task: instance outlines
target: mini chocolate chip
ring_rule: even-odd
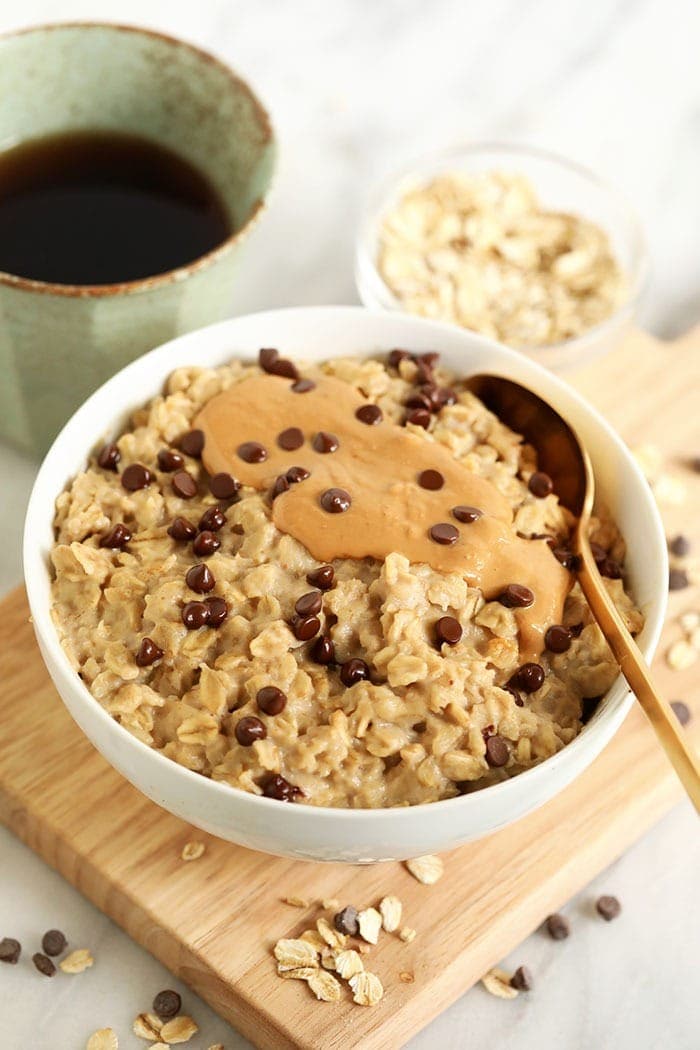
[[[187,630],[195,630],[204,627],[209,623],[210,613],[209,607],[203,602],[199,601],[190,601],[183,606],[181,616],[182,621]]]
[[[122,486],[129,491],[136,491],[147,488],[153,479],[151,471],[146,467],[139,463],[133,463],[126,467],[122,473],[121,478]]]
[[[123,549],[131,540],[132,534],[129,528],[123,523],[116,523],[99,539],[99,545],[101,548],[116,549]]]
[[[170,536],[177,541],[188,541],[196,535],[197,530],[195,526],[183,517],[179,516],[173,520],[167,531]]]
[[[204,604],[209,608],[209,626],[215,629],[221,626],[228,616],[228,606],[225,600],[217,596],[205,598]]]
[[[457,395],[453,389],[438,387],[433,395],[433,399],[438,409],[455,404],[457,400]]]
[[[622,909],[620,901],[614,896],[608,895],[602,895],[596,902],[596,909],[598,913],[605,921],[609,922],[618,917],[621,913]]]
[[[298,796],[303,795],[301,789],[292,784],[279,774],[270,773],[265,776],[260,785],[262,787],[264,796],[278,801],[289,802]]]
[[[230,473],[224,472],[218,472],[209,479],[209,487],[212,494],[215,498],[223,500],[228,500],[232,499],[237,495],[240,488],[240,484]]]
[[[318,590],[314,590],[303,595],[295,602],[295,612],[301,617],[314,616],[320,612],[322,607],[322,593]]]
[[[290,427],[279,433],[277,437],[277,443],[279,447],[286,451],[296,450],[302,446],[304,442],[304,436],[302,430],[297,427]]]
[[[215,588],[216,582],[214,577],[207,565],[200,563],[191,567],[186,574],[186,582],[188,587],[197,593],[207,593]]]
[[[312,446],[315,451],[322,454],[326,454],[336,452],[339,446],[339,441],[336,435],[329,432],[320,431],[313,437]]]
[[[499,734],[495,734],[488,737],[486,741],[486,751],[485,755],[487,763],[491,767],[502,767],[507,763],[509,756],[509,749],[505,740]]]
[[[529,694],[537,691],[542,686],[545,676],[545,672],[541,665],[534,662],[527,662],[520,667],[511,677],[508,684],[515,689]]]
[[[298,378],[298,371],[295,365],[290,360],[282,358],[278,358],[270,367],[267,371],[271,374],[285,378],[291,379],[296,381]]]
[[[463,523],[473,523],[483,516],[483,511],[475,507],[467,505],[459,505],[452,508],[452,513],[455,519]]]
[[[558,941],[563,940],[568,938],[570,934],[570,925],[568,920],[560,914],[555,913],[547,917],[545,923],[548,934],[553,939]]]
[[[194,498],[197,494],[197,481],[186,471],[182,470],[174,473],[172,479],[172,486],[173,490],[178,497],[187,500]]]
[[[266,448],[258,442],[253,441],[249,441],[238,446],[237,453],[242,460],[250,464],[257,464],[266,460],[268,456]]]
[[[413,731],[419,735],[421,735],[425,733],[427,729],[427,722],[425,720],[415,723],[412,727]]]
[[[517,968],[510,981],[510,985],[517,990],[526,992],[532,989],[533,983],[532,974],[528,967],[521,966]]]
[[[204,432],[200,429],[192,429],[181,436],[178,443],[178,448],[189,457],[194,458],[201,458],[205,442],[205,437]]]
[[[622,579],[622,571],[621,567],[617,561],[609,556],[600,561],[597,566],[601,576],[612,579]]]
[[[167,989],[158,993],[154,998],[152,1005],[154,1013],[163,1020],[168,1020],[174,1018],[180,1012],[181,1006],[181,996],[175,991]]]
[[[535,596],[531,589],[523,585],[513,583],[507,585],[503,592],[498,597],[499,603],[508,608],[528,608],[534,604]]]
[[[37,970],[42,974],[48,977],[52,977],[56,972],[56,968],[53,962],[44,954],[40,953],[36,953],[32,956],[32,960]]]
[[[65,936],[60,930],[51,929],[46,932],[42,939],[42,948],[44,953],[48,956],[55,957],[61,954],[67,946],[67,941]]]
[[[290,483],[298,483],[307,479],[310,475],[310,471],[302,466],[292,466],[287,471],[285,476]]]
[[[400,349],[392,349],[388,355],[387,362],[390,367],[397,368],[402,361],[410,359],[412,355],[408,351]]]
[[[352,658],[341,665],[340,672],[340,677],[341,681],[346,687],[350,687],[360,681],[369,679],[370,675],[370,670],[366,662],[358,658]]]
[[[429,410],[424,408],[415,408],[407,414],[405,421],[406,423],[421,427],[424,429],[428,429],[431,419],[431,415]]]
[[[438,644],[447,644],[451,646],[458,644],[462,637],[463,631],[462,627],[458,620],[451,616],[443,616],[436,622],[435,629]]]
[[[324,491],[320,498],[320,502],[323,509],[329,513],[337,514],[347,511],[351,505],[351,498],[349,494],[346,490],[339,488],[331,488]]]
[[[412,409],[424,409],[431,413],[433,408],[433,403],[429,393],[424,389],[419,389],[410,393],[405,402],[406,407]]]
[[[673,700],[670,705],[679,722],[682,726],[686,726],[691,721],[691,713],[689,707],[684,701],[678,700]]]
[[[682,569],[672,568],[669,572],[669,590],[673,591],[685,589],[689,584],[688,576],[686,571]]]
[[[569,649],[572,641],[572,634],[568,627],[561,625],[552,625],[547,630],[545,634],[545,645],[548,650],[553,653],[563,653]]]
[[[578,571],[580,564],[579,556],[567,547],[553,547],[552,551],[555,557],[563,567],[572,572]]]
[[[157,457],[158,466],[161,471],[169,473],[181,469],[185,464],[184,456],[177,452],[167,448],[159,450]]]
[[[225,525],[226,521],[225,513],[217,504],[208,508],[203,514],[198,523],[198,528],[200,532],[217,532]]]
[[[273,501],[280,495],[289,490],[290,486],[290,482],[285,475],[279,475],[275,480],[270,491],[270,499]]]
[[[356,418],[361,422],[366,425],[372,426],[381,423],[383,419],[383,413],[380,407],[375,404],[366,404],[358,408],[355,413]]]
[[[335,929],[342,934],[350,936],[357,936],[359,932],[359,919],[357,909],[349,905],[334,915],[333,922]]]
[[[691,544],[689,539],[683,534],[679,534],[672,539],[669,543],[669,549],[671,553],[678,557],[686,557],[691,552]]]
[[[335,662],[335,651],[333,641],[327,636],[320,636],[314,643],[310,650],[311,660],[322,665],[328,665]]]
[[[524,701],[517,690],[512,686],[507,683],[500,687],[505,691],[509,693],[513,698],[515,705],[519,707],[524,707]]]
[[[266,686],[258,690],[256,697],[256,702],[260,711],[269,716],[275,716],[281,713],[284,709],[287,702],[287,696],[282,690],[274,686]]]
[[[193,551],[196,556],[201,557],[211,556],[221,545],[221,541],[215,533],[209,530],[202,530],[195,538],[193,542]]]
[[[292,384],[291,388],[292,392],[301,393],[309,392],[316,387],[316,383],[312,380],[307,378],[303,378]]]
[[[312,615],[306,616],[295,616],[291,622],[291,628],[296,638],[301,641],[307,641],[314,637],[320,631],[320,622],[317,616]]]
[[[103,469],[115,472],[117,471],[117,465],[122,457],[116,443],[110,443],[103,446],[97,457],[97,464]]]
[[[444,477],[439,471],[432,469],[425,469],[418,476],[418,483],[422,488],[433,491],[440,490],[443,486],[445,481]]]
[[[308,583],[322,591],[327,591],[333,587],[335,578],[335,571],[332,565],[326,564],[308,573],[306,577]]]
[[[267,731],[263,722],[255,716],[245,716],[237,722],[235,729],[235,735],[238,742],[241,746],[249,747],[256,741],[265,739],[267,736]]]
[[[528,487],[530,492],[537,498],[544,498],[552,493],[553,489],[553,483],[551,477],[543,471],[536,471],[530,477],[528,481]]]
[[[435,542],[444,545],[451,545],[457,542],[459,538],[459,532],[456,527],[448,523],[439,523],[432,526],[429,531],[430,538]]]
[[[149,667],[163,656],[163,651],[150,637],[144,637],[137,652],[135,659],[137,666],[142,667]]]
[[[21,953],[21,946],[20,942],[13,938],[4,937],[0,942],[0,962],[16,965],[20,957]]]
[[[278,360],[279,356],[278,350],[271,348],[260,348],[258,358],[259,367],[267,372],[272,365]]]

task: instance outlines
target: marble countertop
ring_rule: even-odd
[[[654,273],[641,321],[659,335],[675,335],[700,319],[700,241],[688,233],[700,228],[700,67],[697,61],[700,7],[692,1],[622,3],[617,0],[492,0],[487,5],[473,0],[295,0],[200,0],[194,5],[152,0],[26,0],[18,6],[0,5],[0,30],[45,20],[97,18],[145,24],[184,36],[219,53],[255,84],[273,114],[282,152],[271,210],[251,240],[232,306],[235,313],[282,305],[357,301],[352,276],[353,239],[367,186],[415,155],[472,138],[508,139],[546,146],[574,157],[621,186],[642,217],[649,239]],[[477,986],[412,1041],[414,1050],[488,1045],[499,1050],[691,1050],[700,1029],[700,1001],[690,975],[697,962],[700,925],[697,885],[700,854],[696,817],[684,803],[567,907],[574,929],[570,940],[557,944],[536,932],[505,962],[530,966],[536,988],[513,1002],[497,1001]],[[89,974],[49,985],[28,967],[0,967],[0,1044],[4,1050],[80,1050],[92,1030],[109,1024],[119,1032],[121,1050],[146,1045],[131,1034],[131,1020],[160,987],[180,987],[165,970],[15,839],[0,828],[0,936],[18,936],[29,955],[42,931],[56,925],[67,931],[73,944],[89,945],[99,962]],[[35,464],[0,445],[0,594],[20,580],[20,533]],[[220,1040],[228,1050],[249,1045],[184,988],[179,989],[202,1031],[188,1046],[201,1050]],[[617,893],[624,905],[623,915],[610,926],[596,918],[591,903],[602,892]]]

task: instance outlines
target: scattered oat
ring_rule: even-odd
[[[77,949],[68,954],[59,964],[62,971],[68,974],[78,974],[82,972],[93,965],[94,961],[93,957],[88,949]]]
[[[687,490],[685,485],[680,479],[673,475],[662,473],[652,486],[654,495],[658,503],[676,506],[680,506],[685,502],[687,495]]]
[[[491,994],[497,997],[505,999],[513,999],[517,997],[519,993],[517,988],[512,987],[510,983],[510,978],[506,972],[495,967],[482,977],[481,981],[486,990]]]
[[[679,623],[684,632],[690,635],[698,628],[700,627],[700,612],[694,611],[688,611],[679,616]]]
[[[278,962],[280,970],[290,970],[302,967],[318,967],[318,950],[307,941],[300,938],[298,939],[280,939],[274,946],[274,955]]]
[[[318,953],[328,947],[326,942],[316,930],[306,930],[300,935],[299,939],[309,944],[315,948]]]
[[[149,1050],[169,1050],[169,1045],[160,1041],[154,1044],[149,1047]]]
[[[347,938],[336,930],[334,928],[325,917],[320,917],[316,923],[318,932],[325,942],[331,948],[341,948],[345,945]]]
[[[212,1044],[209,1048],[208,1046],[208,1050],[224,1050],[224,1045],[221,1043],[216,1043],[218,1044]],[[154,1050],[154,1048],[151,1048],[151,1050]]]
[[[86,1045],[86,1050],[118,1050],[118,1039],[116,1033],[113,1029],[108,1027],[100,1029],[94,1032],[89,1038]]]
[[[278,964],[278,976],[284,979],[297,980],[308,980],[316,971],[318,967],[307,966],[289,969],[282,967]]]
[[[357,945],[357,951],[361,954],[366,955],[371,953],[371,946],[365,943],[361,943]]]
[[[340,902],[335,898],[324,898],[321,903],[323,908],[330,911],[337,912],[340,907]]]
[[[338,981],[332,974],[325,970],[317,970],[308,980],[309,987],[319,1001],[334,1002],[339,1001],[341,993],[341,987]]]
[[[283,897],[282,899],[284,903],[290,906],[304,909],[309,907],[310,901],[305,898],[293,896]]]
[[[132,1030],[134,1034],[143,1039],[150,1040],[158,1040],[163,1023],[155,1014],[147,1013],[141,1013],[135,1019],[132,1026]]]
[[[442,876],[444,872],[444,865],[442,859],[436,855],[425,855],[427,856],[418,857],[404,862],[407,869],[420,883],[427,885],[431,885],[437,882]]]
[[[358,952],[354,950],[350,949],[338,953],[335,958],[335,969],[341,978],[348,980],[356,974],[364,971],[364,964]]]
[[[408,971],[402,971],[399,975],[399,979],[404,983],[410,984],[414,982],[415,978],[413,973]]]
[[[320,963],[323,968],[327,970],[336,970],[336,955],[337,949],[333,949],[324,944],[324,947],[321,951]]]
[[[399,931],[399,936],[402,941],[406,943],[410,943],[414,940],[417,935],[417,933],[415,929],[408,927],[404,927]]]
[[[359,933],[363,940],[371,944],[376,945],[378,940],[379,933],[382,927],[382,917],[378,910],[371,907],[358,912]]]
[[[377,1004],[383,998],[384,990],[382,984],[378,976],[370,972],[364,971],[354,975],[349,981],[350,986],[353,992],[353,1001],[359,1005],[370,1006]]]
[[[399,929],[402,915],[402,903],[399,898],[393,895],[390,895],[383,898],[379,905],[379,910],[381,914],[383,928],[387,932],[394,932]]]
[[[198,1026],[192,1018],[186,1015],[180,1015],[166,1023],[162,1028],[160,1034],[162,1040],[169,1044],[178,1044],[186,1042],[198,1031]]]
[[[685,670],[694,664],[698,658],[698,652],[689,641],[684,638],[675,642],[666,652],[666,661],[669,667],[675,670]]]
[[[186,843],[181,852],[181,859],[184,861],[192,861],[200,858],[205,853],[205,846],[203,842],[191,841]]]

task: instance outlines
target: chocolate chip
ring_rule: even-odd
[[[309,392],[316,387],[316,383],[310,379],[306,378],[303,378],[292,384],[291,388],[292,392],[301,393]]]
[[[158,466],[161,471],[169,473],[178,470],[184,466],[184,457],[180,453],[167,448],[159,450],[157,457]]]
[[[287,696],[282,690],[274,686],[267,686],[258,690],[256,697],[256,702],[260,711],[269,716],[275,716],[281,713],[285,708],[287,701]]]
[[[425,469],[418,476],[418,483],[422,488],[433,491],[440,490],[443,486],[445,481],[444,477],[439,471],[432,469]]]
[[[258,442],[252,441],[240,444],[237,450],[238,456],[244,461],[251,464],[257,464],[266,460],[268,455],[267,451],[263,445]]]
[[[129,543],[132,538],[132,534],[129,528],[123,523],[116,523],[99,539],[99,545],[101,548],[116,549],[122,549]]]
[[[499,603],[508,608],[527,608],[533,605],[535,598],[534,594],[531,589],[523,585],[515,583],[507,585],[503,592],[499,595],[497,599]]]
[[[304,436],[302,430],[297,427],[290,427],[279,433],[277,437],[277,443],[279,447],[286,451],[296,450],[302,446],[304,442]]]
[[[198,528],[200,532],[217,532],[225,525],[226,521],[225,513],[219,505],[214,505],[205,511],[199,521]]]
[[[287,471],[285,476],[291,484],[298,483],[307,479],[310,475],[310,471],[302,466],[292,466]]]
[[[515,705],[519,707],[524,707],[524,701],[517,690],[512,686],[507,683],[500,687],[505,691],[509,693],[513,698]]]
[[[110,443],[103,446],[97,457],[97,463],[102,469],[116,472],[118,464],[121,458],[120,451],[115,443]]]
[[[387,362],[390,367],[397,368],[402,361],[410,359],[412,355],[408,351],[400,349],[392,349],[388,355]]]
[[[322,593],[318,590],[314,590],[303,595],[295,602],[295,610],[298,615],[302,617],[315,616],[321,611],[322,605]]]
[[[457,542],[459,536],[459,532],[456,527],[448,523],[439,523],[432,526],[429,532],[430,537],[433,541],[442,545],[451,545]]]
[[[596,902],[596,909],[598,913],[605,921],[609,922],[618,917],[621,913],[622,909],[620,901],[614,896],[608,895],[602,895]]]
[[[545,634],[545,645],[548,650],[553,653],[563,653],[569,649],[572,641],[572,634],[568,627],[561,625],[552,625],[547,630]]]
[[[146,467],[139,463],[134,463],[126,467],[121,476],[121,482],[123,487],[129,491],[136,491],[144,489],[148,487],[153,479],[151,471]]]
[[[339,448],[339,438],[330,432],[320,431],[313,437],[312,446],[316,452],[323,454],[333,453]]]
[[[195,526],[183,517],[179,516],[173,520],[167,531],[170,536],[177,541],[188,541],[196,535],[197,530]]]
[[[536,471],[530,477],[528,481],[528,487],[530,492],[537,498],[544,498],[552,493],[553,489],[553,483],[551,477],[543,471]]]
[[[197,495],[197,481],[186,471],[185,470],[175,472],[172,478],[172,486],[173,490],[178,497],[187,500],[191,499]]]
[[[370,426],[376,425],[382,422],[383,418],[383,413],[380,407],[375,404],[366,404],[358,408],[355,413],[356,418],[361,422]]]
[[[545,672],[541,665],[533,662],[527,662],[520,667],[511,677],[508,684],[514,688],[528,694],[536,692],[542,686],[545,676]]]
[[[669,543],[669,549],[671,553],[679,557],[685,557],[690,554],[691,548],[691,544],[689,540],[686,536],[679,534],[672,539]]]
[[[188,456],[192,458],[201,458],[205,442],[205,437],[204,432],[200,429],[192,429],[181,436],[178,443],[179,449]]]
[[[407,414],[405,421],[406,423],[421,427],[424,429],[428,429],[431,419],[431,415],[429,410],[425,408],[415,408]]]
[[[301,641],[307,641],[314,637],[320,631],[320,621],[314,614],[307,616],[295,616],[291,622],[291,628],[296,638]]]
[[[434,392],[433,399],[437,409],[455,404],[457,400],[457,395],[452,389],[439,387]]]
[[[581,699],[581,711],[580,720],[583,725],[586,725],[592,718],[596,712],[601,699],[600,695],[595,697],[585,697]]]
[[[552,552],[556,558],[564,568],[572,572],[578,571],[580,564],[580,557],[567,547],[553,547]]]
[[[331,488],[324,491],[320,498],[321,507],[328,512],[333,514],[345,512],[350,508],[352,500],[349,494],[346,490],[339,488]]]
[[[190,601],[183,606],[181,616],[182,621],[187,630],[195,630],[204,627],[209,623],[210,615],[210,610],[208,605],[200,601]]]
[[[261,782],[261,786],[265,797],[271,798],[279,801],[288,802],[303,794],[300,788],[292,784],[279,774],[269,773]]]
[[[485,755],[487,763],[491,767],[502,767],[507,763],[509,756],[509,749],[505,740],[499,734],[495,734],[488,737],[486,741],[486,750]]]
[[[264,348],[259,351],[259,365],[266,373],[293,379],[298,379],[298,373],[296,368],[291,361],[279,357],[279,353],[276,349],[270,348]]]
[[[280,495],[289,490],[290,486],[290,483],[285,475],[279,475],[275,480],[270,491],[270,498],[272,502]]]
[[[370,675],[370,670],[366,662],[358,658],[353,658],[342,664],[340,671],[340,677],[341,681],[346,687],[350,687],[360,681],[369,679]]]
[[[326,564],[308,573],[306,577],[308,583],[322,591],[327,591],[333,587],[335,578],[335,571],[332,565]]]
[[[424,409],[429,412],[432,412],[434,406],[429,392],[424,389],[419,389],[410,393],[405,402],[406,407],[413,409]]]
[[[697,457],[692,457],[689,463],[690,468],[696,473],[700,473],[700,456],[695,456]]]
[[[48,956],[55,957],[61,954],[67,946],[67,941],[65,936],[60,930],[51,929],[45,933],[42,939],[42,948],[44,953]]]
[[[197,593],[207,593],[215,588],[216,582],[214,577],[207,565],[200,563],[191,567],[186,574],[186,582],[188,587]]]
[[[451,646],[458,644],[462,637],[463,631],[462,627],[458,620],[451,616],[443,616],[437,622],[435,626],[435,631],[438,645],[445,643]]]
[[[452,508],[452,513],[455,519],[463,523],[473,523],[483,516],[483,512],[478,508],[468,505],[459,505]]]
[[[320,636],[314,643],[310,651],[310,656],[313,661],[322,665],[328,665],[335,662],[335,651],[333,641],[327,636]]]
[[[202,530],[195,538],[193,542],[193,551],[196,556],[201,557],[211,556],[221,546],[221,542],[217,535],[210,530]]]
[[[669,572],[669,590],[673,591],[685,589],[689,584],[688,576],[686,571],[682,569],[672,568]]]
[[[691,713],[689,707],[684,701],[678,700],[673,700],[670,705],[676,716],[679,722],[682,726],[686,726],[691,721]]]
[[[255,741],[262,740],[267,737],[267,731],[263,722],[255,716],[245,716],[236,724],[235,731],[235,735],[238,742],[241,746],[248,747],[252,745]]]
[[[568,920],[563,916],[557,913],[555,913],[547,917],[545,924],[548,933],[551,938],[558,941],[563,940],[568,938],[570,934],[570,925]]]
[[[212,494],[215,498],[223,500],[228,500],[232,499],[237,495],[240,488],[240,484],[230,473],[224,472],[218,472],[211,477],[209,481],[209,487]]]
[[[150,637],[144,637],[137,652],[135,659],[137,666],[142,667],[146,667],[150,666],[164,655],[162,650]]]
[[[613,579],[622,579],[622,571],[619,563],[596,544],[591,544],[591,548],[598,570],[602,576]]]
[[[44,954],[40,953],[36,953],[32,956],[32,960],[37,970],[42,974],[48,977],[52,977],[56,972],[56,968],[53,962]]]
[[[414,359],[417,363],[421,363],[431,369],[432,369],[438,365],[440,358],[440,352],[425,352],[419,355],[414,355]]]
[[[279,351],[273,348],[260,348],[258,358],[259,367],[268,373],[271,367],[279,358]]]
[[[427,721],[423,720],[416,723],[412,726],[413,731],[419,735],[421,735],[425,733],[427,729]]]
[[[357,910],[352,906],[347,906],[333,916],[333,922],[335,929],[342,934],[350,936],[357,936],[359,932],[359,919]]]
[[[20,942],[13,938],[6,938],[0,939],[0,962],[16,965],[20,957],[21,953],[21,946]]]
[[[154,998],[152,1005],[154,1013],[163,1020],[168,1020],[174,1018],[180,1012],[181,1006],[181,996],[175,991],[167,989],[159,992]]]
[[[528,991],[532,989],[533,981],[531,972],[527,966],[521,966],[517,968],[510,981],[510,986],[519,991]]]

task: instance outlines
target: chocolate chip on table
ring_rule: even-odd
[[[511,677],[508,684],[513,688],[529,694],[535,692],[542,686],[545,676],[545,672],[541,665],[534,662],[527,662],[520,667]]]
[[[485,755],[487,763],[491,767],[502,767],[507,763],[509,756],[509,749],[505,740],[498,733],[490,736],[486,739],[486,750]]]
[[[443,616],[437,622],[435,626],[435,633],[438,644],[446,644],[452,646],[456,645],[461,640],[463,632],[462,626],[457,619],[451,616]]]
[[[678,557],[685,557],[690,554],[691,548],[691,544],[688,538],[682,534],[679,534],[669,541],[669,549],[671,553]]]
[[[210,611],[209,607],[205,602],[199,601],[190,601],[183,606],[181,614],[182,621],[187,630],[195,630],[205,626],[209,623],[210,615]]]
[[[193,539],[197,532],[197,528],[184,517],[178,516],[172,522],[167,531],[170,536],[177,541],[183,542]]]
[[[410,359],[412,355],[408,351],[400,349],[394,349],[389,352],[387,359],[387,362],[390,367],[397,368],[402,361]]]
[[[370,426],[377,425],[383,421],[383,413],[380,407],[375,404],[366,404],[358,408],[355,413],[356,418],[364,424]]]
[[[323,665],[328,665],[335,662],[335,651],[333,641],[327,636],[321,636],[316,640],[311,648],[310,655],[312,660],[317,663]]]
[[[508,608],[528,608],[533,605],[535,598],[534,594],[531,589],[523,585],[515,583],[507,585],[497,599],[499,603]]]
[[[528,991],[532,989],[533,983],[532,974],[528,967],[524,966],[519,966],[512,976],[510,982],[511,987],[519,991]]]
[[[206,598],[204,604],[209,608],[209,621],[208,626],[215,629],[221,626],[228,616],[228,606],[225,600],[220,597],[216,596]]]
[[[214,577],[207,565],[200,563],[191,567],[186,574],[186,582],[188,587],[197,593],[207,593],[215,588],[216,582]]]
[[[263,722],[255,716],[245,716],[236,724],[235,731],[235,735],[239,744],[244,747],[250,747],[256,741],[265,739],[267,736],[267,731]]]
[[[366,662],[358,658],[352,658],[341,665],[340,672],[340,678],[342,683],[348,688],[360,681],[369,679],[370,675],[370,669]]]
[[[430,538],[435,542],[444,545],[451,545],[458,541],[459,536],[459,532],[456,527],[448,523],[439,523],[432,526],[429,531]]]
[[[424,429],[428,429],[431,419],[431,415],[429,410],[425,408],[413,408],[407,415],[405,421],[406,423],[421,427]]]
[[[322,591],[327,591],[333,587],[335,578],[335,571],[332,565],[326,564],[308,573],[306,577],[308,583]]]
[[[669,572],[669,590],[673,591],[680,590],[687,588],[689,584],[688,576],[686,571],[682,569],[672,568]]]
[[[221,547],[221,542],[215,532],[208,530],[202,530],[195,538],[193,542],[193,551],[196,556],[201,557],[209,556]]]
[[[681,700],[671,701],[670,705],[679,722],[682,726],[686,726],[691,721],[691,713],[687,704]]]
[[[325,431],[320,431],[313,437],[312,446],[315,451],[322,454],[327,454],[335,452],[339,447],[339,440],[336,435]]]
[[[468,505],[459,505],[452,508],[451,512],[455,519],[463,523],[473,523],[483,516],[483,512],[478,508]]]
[[[154,1013],[163,1020],[168,1020],[174,1018],[180,1012],[181,1006],[181,996],[175,991],[167,989],[159,992],[154,998],[152,1005]]]
[[[257,464],[266,460],[268,456],[266,448],[258,442],[253,441],[245,442],[238,446],[237,453],[242,460],[250,464]]]
[[[445,481],[444,477],[439,471],[432,469],[425,469],[418,476],[418,484],[424,489],[432,491],[439,491],[443,486]]]
[[[197,494],[198,489],[196,480],[185,469],[174,473],[172,479],[172,486],[173,490],[178,497],[188,500],[194,498]]]
[[[234,498],[238,493],[240,488],[240,484],[230,473],[224,472],[218,472],[209,479],[209,487],[212,494],[215,498],[223,500],[229,500]]]
[[[261,785],[264,796],[270,798],[280,801],[288,802],[303,794],[300,788],[292,784],[279,774],[270,773],[262,780]]]
[[[258,690],[256,697],[256,702],[258,707],[261,712],[269,716],[275,716],[281,713],[284,709],[287,703],[287,696],[282,690],[274,686],[266,686]]]
[[[322,593],[318,590],[314,590],[303,595],[295,602],[295,610],[298,615],[302,617],[317,615],[321,611],[322,605]]]
[[[197,529],[201,532],[217,532],[225,525],[226,521],[225,513],[219,505],[214,505],[205,511],[199,521]]]
[[[42,974],[48,977],[52,977],[56,972],[56,968],[53,962],[47,955],[40,953],[36,953],[32,956],[32,960],[37,970]]]
[[[596,909],[598,913],[605,921],[609,922],[616,918],[621,914],[622,908],[620,902],[615,896],[607,895],[602,895],[596,902]]]
[[[292,392],[299,393],[305,393],[310,391],[316,387],[316,383],[312,380],[307,378],[303,378],[298,380],[292,384],[291,388]]]
[[[279,447],[286,451],[292,451],[301,447],[304,442],[304,436],[302,430],[297,427],[290,427],[279,433],[277,437],[277,443]]]
[[[287,471],[285,476],[289,482],[293,484],[308,479],[310,472],[307,468],[300,466],[292,466]]]
[[[547,630],[545,634],[545,645],[548,650],[553,653],[563,653],[569,649],[572,641],[572,633],[570,629],[563,625],[552,625]]]
[[[270,498],[272,502],[280,495],[289,490],[290,486],[290,482],[285,475],[279,475],[275,480],[270,491]]]
[[[138,667],[149,667],[164,655],[163,650],[150,638],[146,636],[142,640],[136,655],[135,660]]]
[[[21,946],[20,942],[13,938],[5,937],[0,940],[0,962],[16,965],[20,957],[21,953]]]
[[[159,451],[157,455],[158,466],[161,471],[169,473],[181,469],[185,464],[184,456],[177,452],[168,448],[164,448]]]
[[[120,451],[115,443],[107,443],[100,451],[97,457],[98,466],[103,469],[115,472],[117,471],[117,466],[121,458]]]
[[[553,489],[553,483],[551,478],[547,473],[540,471],[536,471],[530,477],[528,481],[528,490],[537,498],[544,498],[552,493]]]
[[[353,906],[349,905],[334,915],[333,922],[335,929],[342,934],[350,936],[357,936],[359,932],[359,919],[357,910]]]
[[[133,463],[126,467],[121,475],[121,482],[123,487],[129,491],[137,491],[147,488],[153,480],[153,476],[150,470],[145,466],[139,463]]]
[[[570,925],[568,920],[563,916],[557,913],[555,913],[547,917],[545,924],[548,933],[551,938],[555,940],[563,940],[569,937],[570,933]]]
[[[296,638],[301,641],[307,641],[314,637],[320,631],[320,621],[317,616],[313,615],[303,616],[296,615],[291,622],[291,628]]]
[[[324,491],[320,498],[320,502],[323,509],[329,513],[341,513],[346,511],[350,508],[352,500],[349,494],[346,490],[339,488],[331,488]]]
[[[116,523],[99,539],[99,548],[116,549],[122,549],[129,543],[132,538],[132,534],[129,528],[123,523]]]
[[[178,448],[189,457],[194,458],[201,458],[205,442],[205,437],[204,432],[200,429],[192,429],[181,436],[178,443]]]
[[[47,931],[42,938],[42,948],[44,953],[48,956],[54,957],[59,955],[67,948],[67,941],[65,935],[59,930],[52,929]]]

